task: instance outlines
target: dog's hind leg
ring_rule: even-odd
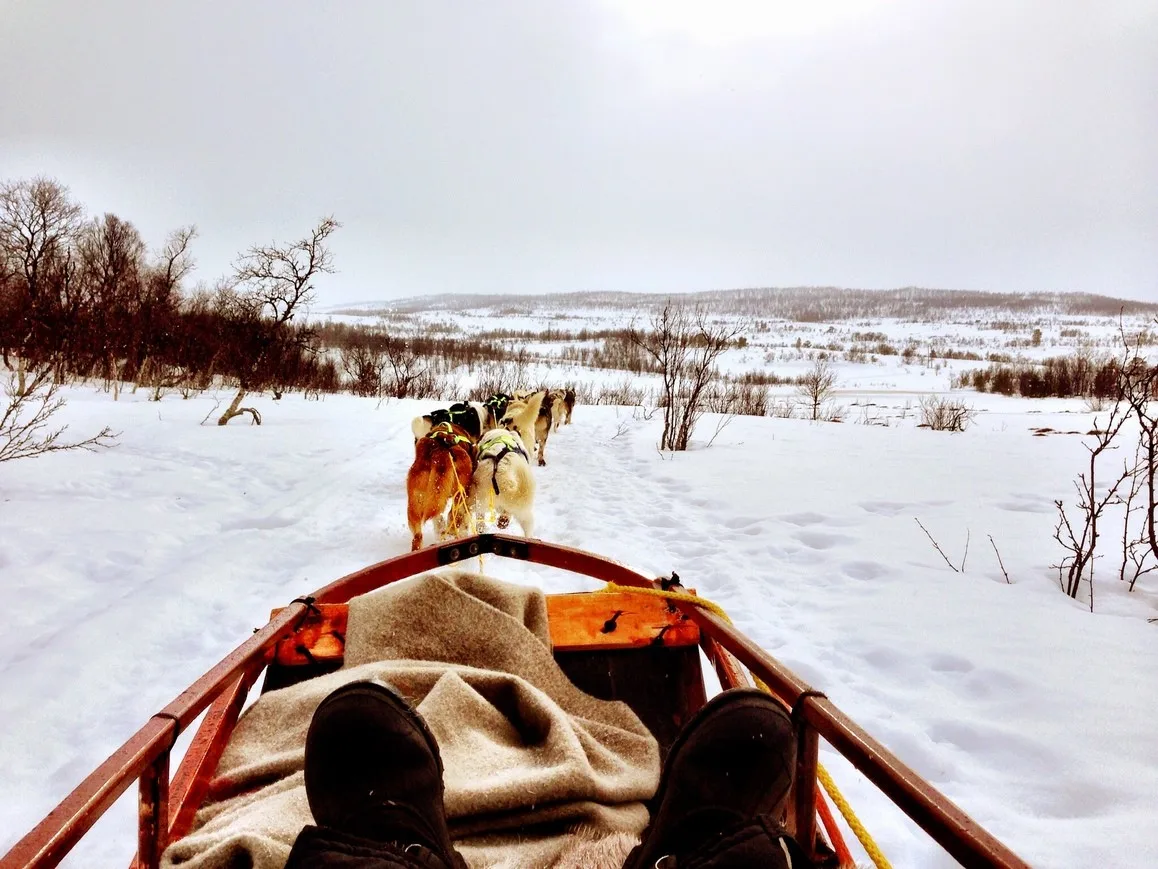
[[[424,520],[413,504],[408,504],[408,525],[412,535],[412,552],[422,548],[423,540],[423,530]]]
[[[532,537],[534,533],[533,509],[511,509],[510,511],[511,515],[517,520],[525,537]]]

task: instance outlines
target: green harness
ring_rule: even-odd
[[[499,462],[509,453],[514,452],[526,459],[528,458],[520,438],[506,430],[492,430],[483,437],[478,446],[478,463],[488,460],[493,461],[492,472],[492,485],[495,495],[499,494],[499,489],[497,483],[497,470]]]
[[[451,423],[443,422],[436,425],[424,436],[435,440],[441,445],[448,449],[458,444],[464,444],[473,450],[474,446],[474,442],[468,437],[462,435],[454,431]]]

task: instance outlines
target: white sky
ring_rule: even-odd
[[[877,287],[915,285],[1012,291],[1079,290],[1158,300],[1158,4],[1148,0],[1002,2],[894,0],[828,2],[641,0],[594,2],[303,2],[0,0],[0,179],[44,173],[59,177],[94,212],[110,210],[134,221],[154,244],[178,224],[198,224],[199,277],[211,281],[245,245],[300,235],[322,214],[334,213],[345,225],[333,242],[340,274],[322,283],[321,304],[447,291],[673,290],[813,284]]]

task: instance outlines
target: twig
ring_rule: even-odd
[[[221,403],[221,399],[215,399],[215,403],[211,409],[207,413],[203,418],[199,424],[200,425],[204,425],[209,418],[216,412],[219,407]]]
[[[950,568],[955,572],[960,573],[958,569],[948,558],[929,532],[925,528],[918,519],[914,518],[917,524],[929,539],[936,550],[942,557]]]
[[[969,549],[970,539],[970,529],[967,528],[967,537],[960,569],[961,574],[965,572],[965,565]]]
[[[721,419],[717,421],[716,429],[706,445],[706,447],[710,447],[719,435],[735,418],[735,414],[724,414]]]
[[[1011,584],[1011,581],[1003,563],[1002,559],[994,541],[992,535],[988,535],[990,541],[993,547],[995,552],[1007,584]]]

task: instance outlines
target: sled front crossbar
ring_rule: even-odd
[[[156,869],[166,845],[190,832],[194,814],[209,793],[212,776],[251,687],[271,659],[278,642],[288,637],[315,604],[345,603],[352,597],[436,568],[484,554],[494,554],[558,568],[625,586],[655,588],[659,582],[609,559],[564,546],[499,534],[482,534],[391,558],[335,581],[308,598],[296,599],[153,717],[76,788],[0,860],[0,869],[56,866],[135,779],[139,784],[138,849],[134,869]],[[814,690],[722,618],[689,602],[674,602],[700,628],[705,649],[726,689],[747,683],[732,656],[765,683],[793,712],[799,742],[795,789],[788,819],[798,841],[811,852],[815,841],[818,750],[821,736],[963,866],[1029,869],[1021,859],[845,715],[821,693]],[[172,781],[169,775],[170,753],[180,733],[208,710]]]

